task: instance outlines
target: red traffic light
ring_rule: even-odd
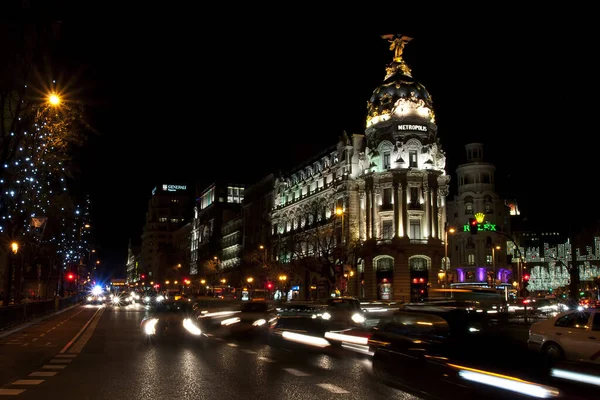
[[[141,279],[145,279],[145,274],[141,274]]]
[[[525,281],[529,281],[530,277],[530,275],[528,274],[524,274],[523,276],[523,280]]]
[[[273,285],[273,284],[269,282],[268,284],[267,282],[267,287],[268,289],[272,289]]]
[[[68,281],[69,280],[73,280],[74,279],[74,275],[71,273],[70,272],[67,276]]]

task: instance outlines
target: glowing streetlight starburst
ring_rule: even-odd
[[[52,93],[48,98],[48,100],[50,104],[55,106],[60,104],[61,101],[59,96],[55,93]]]

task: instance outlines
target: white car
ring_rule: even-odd
[[[600,364],[600,310],[594,309],[586,309],[580,308],[561,313],[552,318],[532,324],[529,331],[528,348],[533,351],[539,352],[551,358]]]

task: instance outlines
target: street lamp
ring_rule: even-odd
[[[52,105],[55,106],[59,105],[61,102],[61,100],[58,94],[54,93],[51,93],[48,98],[48,102]]]
[[[266,268],[268,259],[267,254],[267,248],[263,245],[259,245],[259,249],[263,251],[264,252],[263,257],[263,264]]]
[[[252,277],[248,277],[246,280],[248,284],[249,293],[251,294],[253,292],[253,288],[252,283],[253,283],[253,279]]]
[[[336,215],[341,216],[341,233],[342,243],[345,242],[344,227],[344,211],[341,207],[337,207],[339,208],[336,208]]]
[[[448,282],[449,276],[448,269],[449,265],[448,254],[448,233],[452,234],[456,231],[454,227],[449,227],[447,222],[446,221],[445,228],[445,232],[444,243],[445,247],[444,266],[445,275],[444,278],[445,286],[448,287]]]
[[[280,282],[281,294],[281,299],[283,302],[284,287],[286,279],[287,281],[287,276],[285,275],[280,275],[278,278]]]
[[[493,266],[492,281],[492,288],[496,289],[496,263],[495,250],[499,250],[502,248],[498,245],[494,246],[492,246],[492,262]]]

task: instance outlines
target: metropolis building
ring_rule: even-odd
[[[305,298],[328,296],[337,288],[343,293],[373,299],[415,301],[427,297],[430,287],[439,287],[438,274],[444,263],[444,229],[446,221],[446,199],[450,177],[445,173],[446,157],[438,139],[432,99],[425,87],[412,77],[412,73],[402,57],[404,46],[411,38],[395,35],[389,37],[394,56],[380,85],[376,87],[367,104],[366,130],[364,134],[344,135],[337,144],[303,165],[276,180],[274,190],[274,209],[271,216],[273,241],[272,247],[279,261],[299,264],[292,278]]]

